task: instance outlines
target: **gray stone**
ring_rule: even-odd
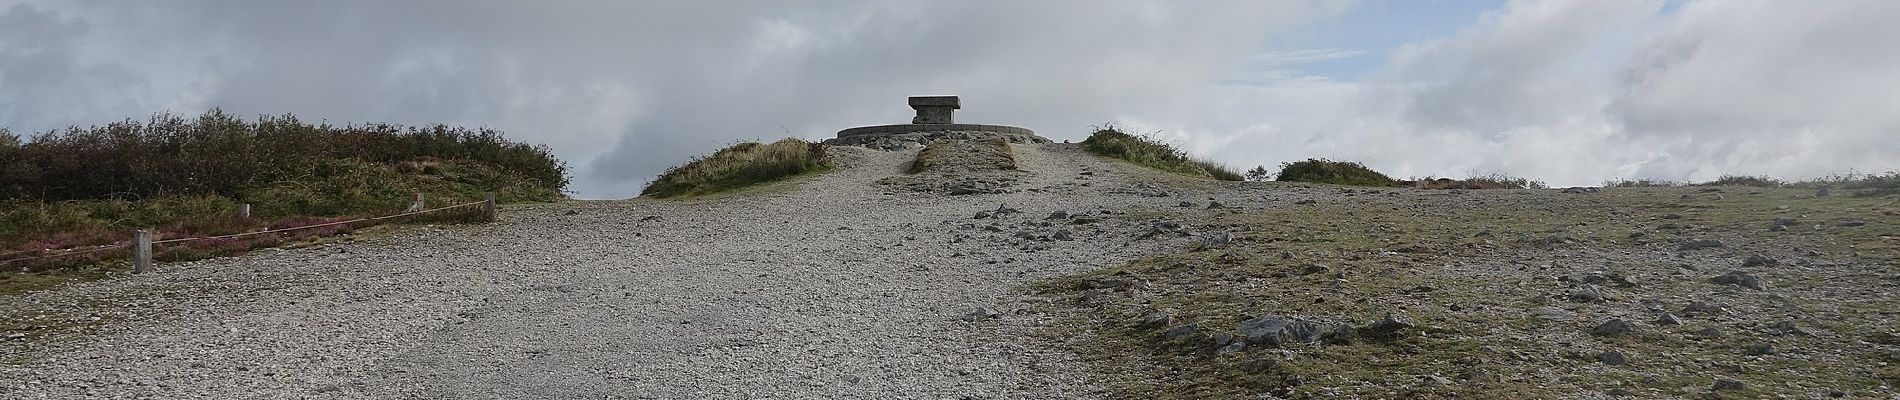
[[[1697,336],[1707,338],[1717,338],[1723,336],[1723,333],[1716,327],[1711,326],[1702,328],[1691,333]]]
[[[1591,330],[1591,334],[1598,336],[1611,337],[1619,337],[1634,332],[1636,329],[1635,325],[1621,319],[1615,319],[1613,318],[1597,326]]]
[[[1216,335],[1224,340],[1217,339],[1217,342],[1226,342],[1218,345],[1216,352],[1222,354],[1239,352],[1244,350],[1249,344],[1242,340],[1234,340],[1233,335],[1224,334]]]
[[[1772,266],[1779,265],[1779,261],[1759,254],[1754,254],[1744,260],[1743,267]]]
[[[1605,392],[1606,395],[1617,397],[1630,397],[1635,395],[1635,394],[1625,389],[1621,388],[1612,388]]]
[[[1753,356],[1772,355],[1778,353],[1777,349],[1771,344],[1765,343],[1752,343],[1744,346],[1743,353],[1744,355]]]
[[[1597,356],[1597,360],[1605,364],[1616,366],[1620,366],[1626,364],[1627,360],[1624,354],[1616,350],[1609,350],[1601,353]]]
[[[1570,293],[1569,298],[1574,301],[1584,303],[1595,303],[1605,301],[1607,297],[1594,285],[1586,284]]]
[[[1067,219],[1070,215],[1065,211],[1055,211],[1045,218],[1045,220],[1060,220]]]
[[[1373,322],[1364,327],[1359,329],[1359,333],[1364,336],[1381,339],[1390,339],[1402,336],[1408,331],[1416,326],[1410,319],[1403,316],[1391,313],[1387,313],[1384,318]]]
[[[1717,391],[1739,391],[1745,389],[1745,385],[1741,382],[1737,380],[1725,378],[1721,378],[1716,380],[1712,387],[1712,390]]]
[[[959,98],[955,96],[914,96],[909,98],[909,104],[916,112],[916,117],[912,120],[913,124],[954,124],[953,111],[960,108]]]
[[[1231,235],[1226,231],[1217,231],[1201,235],[1199,244],[1202,249],[1216,249],[1226,247],[1231,241]]]
[[[1209,204],[1205,207],[1208,209],[1214,209],[1223,208],[1223,205],[1217,201],[1212,201],[1210,200]]]
[[[1171,221],[1158,221],[1151,224],[1149,230],[1141,237],[1151,237],[1164,234],[1169,234],[1186,235],[1185,228],[1179,224]]]
[[[1294,202],[1294,204],[1299,205],[1312,205],[1317,203],[1317,201],[1313,199],[1302,199]]]
[[[1726,274],[1710,278],[1709,281],[1713,283],[1720,284],[1734,285],[1756,290],[1764,290],[1763,284],[1760,278],[1742,271],[1732,271]]]
[[[1662,313],[1655,322],[1658,325],[1679,325],[1682,323],[1678,317],[1668,313]]]
[[[1600,189],[1595,187],[1570,187],[1562,190],[1562,193],[1570,194],[1591,193],[1595,193],[1600,191]]]
[[[1244,321],[1239,324],[1238,331],[1250,343],[1278,346],[1295,343],[1310,343],[1324,340],[1336,342],[1350,340],[1353,328],[1344,324],[1315,321],[1277,315],[1266,315]]]
[[[1770,326],[1769,331],[1771,334],[1779,336],[1793,335],[1804,336],[1813,336],[1812,334],[1798,327],[1794,321],[1790,320],[1785,320],[1776,323]]]

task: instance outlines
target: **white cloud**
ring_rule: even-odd
[[[1378,169],[1400,176],[1508,172],[1568,185],[1590,184],[1613,178],[1713,179],[1725,174],[1768,174],[1780,177],[1811,177],[1857,169],[1863,172],[1900,169],[1900,139],[1900,96],[1900,51],[1882,38],[1900,37],[1900,2],[1856,1],[1793,4],[1782,2],[1689,2],[1671,14],[1658,2],[1514,1],[1451,37],[1422,41],[1397,49],[1384,69],[1361,81],[1343,82],[1278,79],[1263,85],[1214,88],[1205,95],[1210,112],[1190,117],[1190,143],[1221,143],[1211,155],[1239,167],[1316,157],[1363,160]]]
[[[1803,3],[1760,1],[1690,1],[1671,12],[1659,1],[1513,1],[1448,38],[1426,38],[1394,50],[1306,47],[1262,52],[1265,38],[1308,20],[1344,15],[1352,0],[1207,3],[1137,0],[1056,2],[890,1],[857,0],[808,3],[750,0],[712,2],[470,1],[188,2],[29,2],[0,7],[0,125],[22,132],[109,121],[167,110],[189,114],[217,106],[239,114],[294,113],[315,121],[479,124],[503,129],[518,139],[549,144],[576,168],[577,186],[587,197],[624,197],[661,169],[734,140],[792,135],[821,139],[846,126],[905,122],[907,94],[956,94],[966,97],[962,120],[1027,126],[1055,139],[1080,139],[1088,125],[1114,120],[1164,133],[1191,149],[1239,167],[1317,157],[1357,159],[1399,176],[1508,172],[1565,184],[1587,184],[1614,177],[1709,179],[1727,173],[1815,176],[1832,172],[1900,170],[1900,96],[1900,52],[1884,39],[1900,36],[1900,2],[1856,0]],[[1301,71],[1338,60],[1373,57],[1388,64],[1356,81]]]
[[[1186,95],[1233,70],[1274,31],[1311,15],[1337,12],[1338,2],[1298,0],[1196,4],[1143,0],[1068,2],[946,1],[895,2],[864,0],[805,3],[753,0],[711,2],[481,1],[364,1],[310,2],[37,2],[26,15],[95,29],[54,33],[68,51],[51,57],[70,66],[13,73],[7,77],[68,73],[79,77],[44,85],[60,101],[110,104],[56,116],[24,111],[0,116],[0,124],[26,130],[107,121],[169,109],[187,114],[215,106],[240,114],[286,113],[334,122],[380,121],[494,126],[521,140],[548,143],[576,168],[577,187],[587,197],[624,197],[662,169],[735,140],[793,135],[819,138],[849,126],[907,121],[906,95],[929,93],[957,94],[966,97],[965,120],[1028,126],[1054,137],[1073,136],[1123,110],[1167,110],[1189,102]],[[150,83],[148,91],[121,93],[100,81],[109,69],[124,69],[129,79]],[[51,107],[47,100],[13,97],[0,100],[0,107]],[[96,71],[73,63],[96,54]],[[17,93],[21,85],[1,80],[0,92]]]

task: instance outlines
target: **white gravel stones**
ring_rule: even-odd
[[[1041,314],[1022,284],[1117,264],[1160,246],[1180,246],[1190,239],[1132,240],[1147,224],[1114,220],[1070,228],[1074,240],[1021,245],[1004,230],[958,229],[975,212],[1004,203],[1025,213],[998,216],[994,224],[1022,224],[1059,210],[1117,210],[1173,204],[1165,198],[1109,194],[1135,185],[1125,176],[1121,167],[1095,159],[1071,145],[1016,145],[1025,191],[991,196],[881,195],[870,181],[899,174],[911,153],[834,148],[844,167],[815,179],[732,197],[690,201],[577,202],[505,208],[499,224],[403,230],[383,237],[189,263],[161,264],[156,273],[70,285],[61,289],[0,298],[1,317],[45,316],[75,320],[104,315],[87,330],[0,341],[0,398],[1097,398],[1107,396],[1098,378],[1066,351],[1033,335],[1055,316]],[[980,306],[997,314],[976,324],[961,319]]]

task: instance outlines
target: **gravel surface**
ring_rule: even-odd
[[[1061,346],[1034,334],[1054,319],[1022,286],[1036,280],[1118,265],[1145,252],[1191,240],[1137,240],[1149,227],[1117,211],[1174,205],[1169,188],[1144,181],[1147,173],[1086,155],[1071,144],[1017,145],[1020,192],[958,196],[885,192],[871,182],[902,173],[914,151],[887,152],[847,147],[833,149],[842,167],[825,175],[745,193],[699,200],[579,202],[503,208],[500,224],[409,228],[387,235],[196,262],[159,264],[155,273],[67,285],[58,289],[0,298],[0,315],[38,328],[0,342],[0,398],[1105,398],[1098,376]],[[1020,213],[996,212],[1001,204]]]

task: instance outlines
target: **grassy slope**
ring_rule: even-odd
[[[1364,195],[1308,206],[1288,206],[1237,214],[1203,211],[1187,218],[1203,226],[1231,226],[1238,240],[1228,249],[1178,252],[1140,260],[1126,266],[1047,282],[1039,290],[1063,303],[1080,306],[1083,316],[1052,333],[1086,337],[1077,351],[1114,374],[1127,377],[1114,385],[1127,398],[1232,398],[1267,392],[1291,397],[1444,398],[1559,398],[1620,388],[1648,396],[1704,395],[1717,375],[1745,381],[1750,389],[1721,395],[1740,398],[1781,394],[1804,398],[1837,389],[1864,396],[1900,383],[1900,369],[1888,359],[1898,342],[1869,348],[1863,341],[1893,340],[1881,333],[1900,331],[1890,319],[1900,308],[1888,292],[1900,277],[1892,268],[1900,252],[1900,211],[1891,198],[1811,197],[1808,190],[1727,187],[1713,193],[1696,189],[1615,189],[1599,194],[1557,195],[1547,192],[1496,192],[1496,198],[1437,192],[1406,196]],[[1364,323],[1394,312],[1420,323],[1416,333],[1394,341],[1277,349],[1253,347],[1237,353],[1215,354],[1202,339],[1162,342],[1162,330],[1192,322],[1231,334],[1239,321],[1269,312]],[[1600,270],[1625,274],[1638,286],[1603,288],[1615,297],[1600,304],[1573,303],[1564,298],[1574,288],[1555,279]],[[1730,316],[1685,316],[1682,326],[1651,325],[1657,311],[1678,312],[1688,301],[1707,301],[1731,308]],[[1707,278],[1735,269],[1749,269],[1769,282],[1771,291],[1761,292],[1707,283]],[[1639,334],[1609,340],[1586,332],[1608,316],[1628,316],[1641,327]],[[1678,241],[1717,237],[1730,245],[1719,250],[1678,251]],[[1756,251],[1782,260],[1784,267],[1741,268],[1739,259]],[[1772,335],[1767,325],[1791,318],[1814,336]],[[1576,312],[1576,320],[1546,320],[1531,315],[1540,306]],[[1613,366],[1593,361],[1599,352],[1615,349],[1629,355],[1629,365]],[[1740,349],[1752,343],[1773,343],[1781,355],[1747,357]],[[1776,216],[1803,221],[1788,232],[1766,231]],[[1143,325],[1143,318],[1158,311],[1172,315],[1172,324]],[[1709,326],[1727,332],[1723,338],[1703,339],[1689,333]],[[1300,274],[1315,263],[1324,267],[1318,273]],[[1449,385],[1434,385],[1431,377],[1447,378]],[[1839,226],[1849,220],[1867,223],[1857,227]]]
[[[769,144],[747,142],[735,144],[665,171],[642,191],[642,196],[657,198],[691,197],[735,190],[761,183],[776,181],[810,173],[828,171],[831,167],[826,158],[824,145],[793,138],[788,138]]]
[[[1218,164],[1189,157],[1186,153],[1167,144],[1151,138],[1132,135],[1111,128],[1098,130],[1081,143],[1083,149],[1101,156],[1118,159],[1155,169],[1185,175],[1207,177],[1221,180],[1234,181],[1245,180],[1243,176]]]
[[[103,126],[42,133],[25,140],[0,129],[0,261],[38,255],[54,250],[129,243],[134,229],[155,228],[161,238],[201,237],[386,215],[403,210],[413,194],[424,193],[429,207],[479,201],[488,190],[498,192],[500,202],[552,201],[564,198],[565,166],[544,147],[508,141],[498,131],[441,126],[409,127],[385,125],[337,126],[305,124],[288,115],[248,121],[214,110],[192,120],[162,113],[144,122],[128,120]],[[26,290],[69,279],[100,277],[98,266],[109,267],[130,256],[121,250],[0,264],[0,293]],[[155,258],[162,261],[192,260],[348,232],[367,224],[352,224],[269,235],[156,245]],[[386,222],[479,220],[476,209],[457,209]],[[253,204],[251,218],[239,219],[233,214],[238,203]]]

